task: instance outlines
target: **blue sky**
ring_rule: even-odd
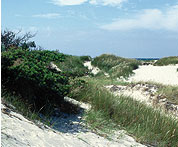
[[[2,0],[1,9],[2,29],[6,29],[15,30],[22,29],[22,32],[33,32],[38,34],[32,39],[39,45],[46,49],[53,50],[57,49],[61,52],[74,55],[89,55],[93,57],[106,53],[114,54],[119,56],[132,58],[137,57],[155,57],[178,56],[178,0]]]

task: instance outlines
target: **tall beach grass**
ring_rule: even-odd
[[[111,120],[119,127],[126,130],[130,134],[134,135],[140,143],[148,144],[156,146],[169,146],[174,147],[178,146],[178,140],[177,142],[178,134],[178,121],[163,115],[158,111],[152,109],[152,108],[145,105],[129,97],[121,96],[115,96],[99,85],[94,82],[90,78],[84,88],[80,89],[74,97],[80,100],[91,103],[92,107],[91,113],[88,113],[93,117],[88,117],[88,121],[92,124],[94,123],[96,128],[101,128],[105,127],[105,123],[101,121],[96,121],[104,118],[109,121]],[[96,113],[96,117],[92,116]],[[99,118],[98,116],[103,116]]]

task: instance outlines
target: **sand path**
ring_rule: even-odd
[[[2,104],[1,107],[2,107],[1,120],[1,147],[17,147],[21,146],[26,147],[63,147],[109,147],[107,146],[114,147],[127,147],[136,146],[138,147],[145,146],[138,143],[130,136],[126,135],[124,131],[116,131],[111,137],[113,139],[109,140],[94,133],[89,130],[84,128],[80,124],[81,115],[70,115],[62,114],[65,116],[60,118],[56,118],[55,123],[55,129],[52,129],[46,126],[42,125],[42,124],[38,126],[34,123],[28,120],[21,115],[17,113],[12,111],[7,107]]]

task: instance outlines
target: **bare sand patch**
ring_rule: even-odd
[[[130,82],[141,82],[139,81],[148,82],[154,82],[162,84],[169,85],[178,86],[178,73],[177,68],[178,70],[178,65],[159,66],[148,65],[144,66],[144,65],[142,66],[138,66],[140,67],[132,72],[136,73],[127,80]]]

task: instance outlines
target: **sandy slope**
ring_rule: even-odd
[[[95,75],[101,70],[97,67],[93,67],[91,64],[91,61],[88,61],[84,63],[84,66],[88,68],[90,71],[91,69],[91,72]]]
[[[17,113],[12,111],[8,108],[3,105],[1,105],[2,109],[2,115],[1,120],[2,124],[1,131],[1,146],[4,147],[24,147],[28,146],[37,147],[109,147],[107,146],[114,147],[120,147],[141,146],[145,146],[138,143],[131,137],[127,135],[122,131],[118,131],[113,134],[111,141],[94,133],[80,126],[80,115],[70,115],[72,116],[65,115],[59,119],[55,119],[55,130],[50,128],[46,127],[43,125],[38,126],[32,122],[26,119],[21,115]],[[5,110],[7,110],[7,114],[6,112]]]
[[[131,76],[128,81],[133,82],[137,82],[142,81],[146,82],[150,81],[159,83],[167,85],[178,85],[178,70],[177,72],[178,65],[159,66],[147,65],[149,66],[145,65],[147,66],[139,66],[139,68],[135,70],[134,71],[135,75]]]

